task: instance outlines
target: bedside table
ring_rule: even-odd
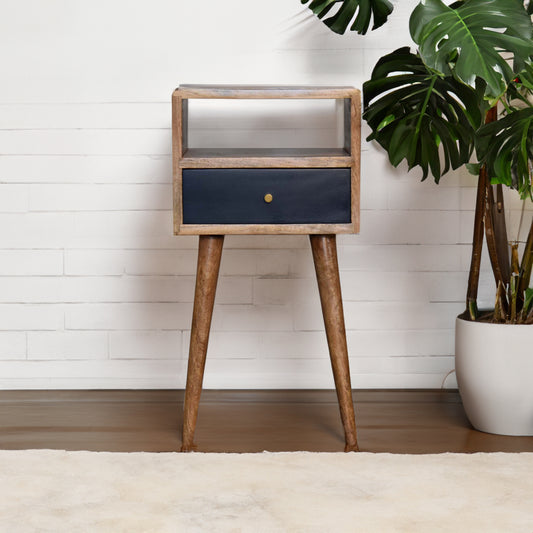
[[[345,451],[358,451],[356,431],[336,248],[336,234],[359,232],[360,112],[360,92],[352,87],[264,86],[230,86],[184,85],[177,88],[172,95],[173,185],[174,235],[199,235],[198,263],[184,408],[182,452],[196,449],[193,441],[201,392],[212,315],[224,236],[228,234],[308,234],[310,238],[331,361],[346,443]],[[263,149],[227,148],[188,148],[188,102],[192,99],[326,99],[342,101],[344,121],[344,146],[340,148],[267,148]]]

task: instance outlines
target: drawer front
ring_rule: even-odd
[[[330,224],[351,222],[351,172],[349,168],[297,168],[293,169],[263,168],[241,168],[239,169],[182,169],[182,184],[183,224]]]

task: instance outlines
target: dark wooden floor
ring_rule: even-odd
[[[182,419],[183,391],[0,391],[0,449],[26,449],[41,448],[104,451],[178,451],[181,445],[180,430]],[[203,392],[196,435],[199,452],[222,452],[297,451],[343,451],[343,436],[335,393],[331,391],[207,391]],[[393,391],[368,390],[354,392],[359,442],[362,451],[402,453],[481,452],[503,451],[508,452],[533,451],[533,437],[508,437],[485,434],[472,429],[465,417],[458,393],[454,391]]]

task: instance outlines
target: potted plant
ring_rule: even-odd
[[[533,435],[533,290],[530,286],[533,261],[533,220],[524,243],[509,243],[505,223],[503,186],[515,189],[525,203],[533,200],[533,49],[532,2],[517,0],[464,0],[451,3],[440,0],[422,0],[411,13],[409,27],[417,51],[404,47],[382,57],[375,66],[371,78],[363,87],[365,111],[363,116],[373,131],[367,140],[375,140],[387,151],[391,164],[396,166],[405,159],[409,168],[421,167],[423,181],[430,173],[437,183],[448,170],[467,165],[478,177],[471,261],[466,298],[466,310],[456,321],[456,369],[459,388],[467,416],[477,429],[494,433],[517,435]],[[347,29],[365,34],[373,18],[373,29],[385,23],[394,8],[387,0],[312,0],[309,6],[334,32],[344,33]],[[481,256],[484,234],[495,280],[495,306],[489,313],[478,310],[477,301]]]

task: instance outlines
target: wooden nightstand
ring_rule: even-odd
[[[200,235],[198,263],[185,400],[182,451],[195,450],[193,440],[201,391],[215,294],[224,236],[228,234],[309,234],[311,243],[332,366],[346,442],[345,451],[357,451],[356,431],[336,249],[336,234],[359,232],[360,108],[360,92],[352,87],[199,86],[185,85],[176,89],[172,95],[174,230],[175,235]],[[342,101],[344,120],[344,144],[343,148],[217,149],[188,148],[188,103],[189,99],[332,99]]]

